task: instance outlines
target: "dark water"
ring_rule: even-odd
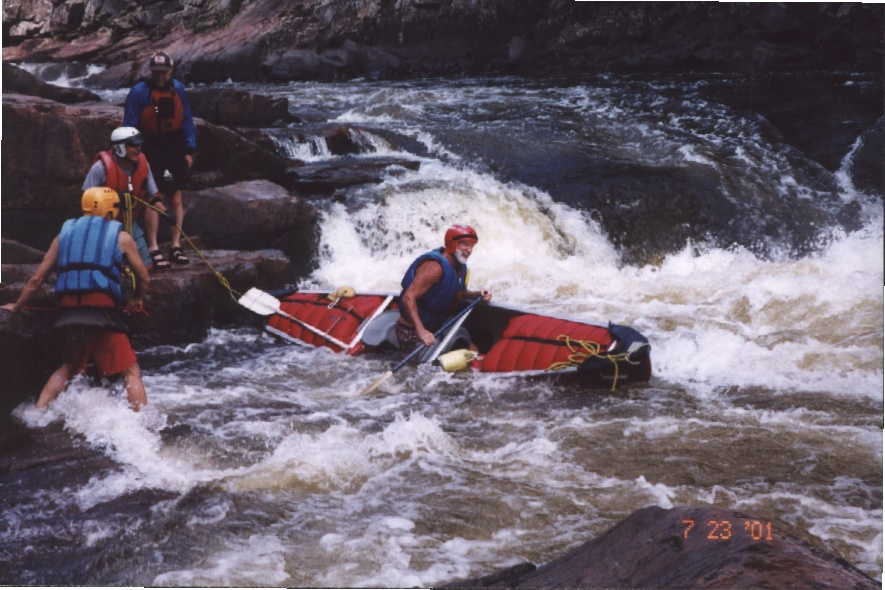
[[[428,367],[403,372],[369,397],[358,393],[389,366],[383,359],[337,357],[327,351],[281,346],[249,329],[214,331],[205,342],[141,353],[151,406],[137,416],[104,389],[78,382],[45,414],[23,405],[16,413],[42,443],[68,449],[69,458],[0,478],[2,584],[409,587],[480,575],[525,560],[543,563],[608,528],[641,506],[711,503],[797,526],[874,577],[882,571],[882,200],[856,191],[846,173],[852,153],[846,151],[842,173],[830,173],[772,135],[760,118],[705,99],[698,91],[711,80],[635,80],[610,76],[592,83],[548,84],[517,79],[283,85],[250,89],[289,97],[293,109],[402,134],[412,140],[422,168],[393,174],[379,185],[354,191],[342,203],[323,204],[319,269],[302,285],[391,292],[414,255],[436,244],[446,225],[468,220],[481,235],[471,263],[473,285],[491,288],[496,300],[560,316],[631,324],[650,338],[655,376],[648,385],[619,392],[580,391],[546,382],[441,374]],[[654,264],[627,264],[605,221],[621,206],[625,217],[643,204],[643,183],[600,213],[579,189],[594,184],[592,173],[616,161],[700,193],[709,186],[709,228]],[[307,161],[328,158],[317,141],[293,142],[285,129],[276,129],[280,149]],[[381,133],[359,133],[371,154],[404,153]],[[851,205],[852,225],[839,214]]]

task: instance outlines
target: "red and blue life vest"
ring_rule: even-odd
[[[410,265],[401,282],[403,290],[401,296],[414,280],[418,267],[427,260],[437,261],[442,267],[443,275],[439,281],[417,300],[418,311],[422,322],[427,329],[433,331],[443,324],[449,316],[458,293],[466,289],[466,282],[467,266],[459,264],[455,268],[443,254],[444,248],[440,248],[428,252],[420,256]]]
[[[62,227],[59,237],[59,250],[57,264],[58,275],[54,291],[59,295],[93,292],[103,292],[112,296],[117,303],[122,303],[123,297],[120,279],[123,261],[123,253],[118,246],[118,238],[123,225],[119,222],[95,216],[84,216],[79,218],[67,220]]]

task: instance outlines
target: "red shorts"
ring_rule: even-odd
[[[70,325],[60,328],[64,333],[64,362],[71,365],[75,373],[80,373],[85,369],[90,360],[94,361],[101,376],[109,376],[121,373],[136,363],[136,356],[126,333],[95,326]],[[73,307],[112,308],[116,305],[111,297],[103,293],[88,293],[80,295],[66,295],[61,298],[60,305],[63,309]]]
[[[71,365],[75,374],[84,371],[90,359],[94,361],[101,376],[108,376],[120,374],[133,365],[137,360],[127,335],[121,332],[72,327],[67,329],[64,362]]]

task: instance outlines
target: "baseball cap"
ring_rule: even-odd
[[[154,70],[172,70],[174,63],[172,58],[164,52],[157,52],[149,59],[149,69]]]

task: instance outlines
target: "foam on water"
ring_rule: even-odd
[[[286,568],[287,549],[279,539],[272,535],[263,535],[255,534],[206,558],[202,567],[166,572],[155,577],[152,584],[156,586],[173,586],[190,587],[199,586],[244,587],[260,586],[277,587],[285,584],[289,577]]]
[[[435,422],[419,414],[413,414],[406,418],[399,414],[381,433],[367,434],[350,425],[336,424],[318,435],[295,433],[288,436],[276,447],[271,455],[229,482],[238,490],[286,487],[294,485],[308,485],[330,490],[342,489],[353,490],[373,474],[385,472],[401,461],[415,461],[419,455],[449,455],[455,452],[457,447]]]
[[[544,192],[517,184],[501,182],[483,173],[429,161],[417,172],[389,179],[378,188],[379,201],[357,211],[334,205],[323,215],[320,264],[309,285],[327,287],[350,283],[365,291],[397,292],[402,272],[417,254],[437,246],[446,226],[461,221],[475,226],[481,238],[471,260],[471,286],[490,288],[499,302],[537,306],[549,313],[600,322],[632,323],[652,338],[655,373],[668,380],[697,385],[700,392],[723,386],[762,386],[777,389],[810,389],[878,398],[882,377],[881,319],[883,251],[881,208],[862,230],[849,234],[834,232],[831,242],[819,252],[800,259],[761,259],[742,248],[724,249],[692,245],[665,258],[659,266],[623,267],[605,235],[588,215],[552,201]]]

